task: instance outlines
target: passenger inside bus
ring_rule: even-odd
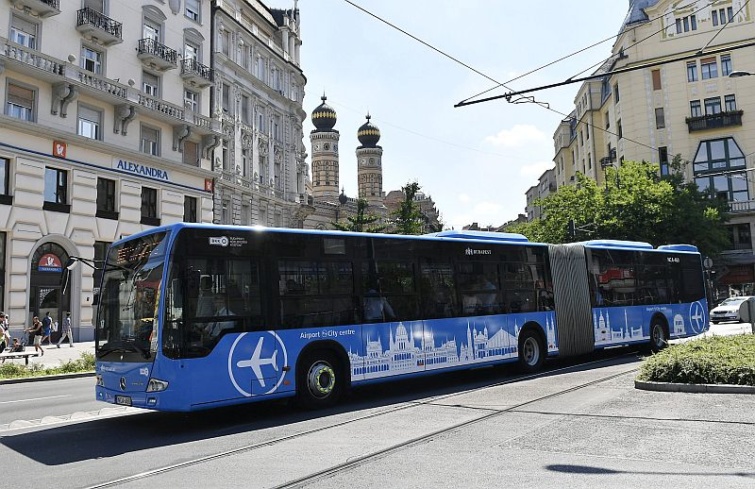
[[[372,288],[366,294],[364,300],[364,317],[365,321],[383,321],[393,319],[396,317],[393,309],[387,299],[379,294],[376,289]]]
[[[235,316],[234,312],[230,310],[226,304],[225,297],[221,294],[216,294],[214,297],[214,306],[216,321],[208,323],[206,331],[212,338],[219,336],[223,330],[232,329],[236,328],[236,321],[232,320],[218,320],[230,316]]]
[[[208,276],[204,276],[200,278],[200,285],[199,296],[197,302],[196,317],[209,317],[213,315],[214,311],[214,300],[212,290],[212,278]]]

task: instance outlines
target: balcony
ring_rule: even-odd
[[[60,14],[60,0],[10,0],[10,2],[15,7],[26,12],[39,17],[44,18]]]
[[[214,74],[213,70],[192,58],[182,60],[181,71],[181,76],[184,81],[185,82],[199,88],[204,88],[213,84],[214,80]]]
[[[178,56],[176,51],[150,38],[145,38],[138,41],[137,56],[146,66],[161,71],[172,69],[177,67],[177,60]]]
[[[729,211],[732,213],[736,213],[740,214],[744,213],[755,212],[755,200],[749,200],[745,201],[729,201]]]
[[[723,112],[715,114],[693,117],[689,117],[685,119],[688,126],[688,131],[691,132],[735,126],[741,126],[743,113],[742,109],[737,111]]]
[[[87,7],[77,11],[77,29],[81,34],[95,42],[108,46],[122,42],[122,24],[93,9]]]
[[[18,71],[29,75],[37,79],[51,82],[60,81],[64,74],[64,62],[43,54],[35,50],[16,43],[4,38],[0,38],[0,64],[4,64],[13,71]]]

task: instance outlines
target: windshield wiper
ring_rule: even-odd
[[[101,358],[113,352],[128,353],[134,352],[139,353],[146,359],[150,359],[151,355],[149,351],[142,348],[134,342],[126,341],[113,342],[111,341],[100,347],[97,351],[99,357]]]

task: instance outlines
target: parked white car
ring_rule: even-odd
[[[752,296],[737,296],[735,297],[730,297],[726,299],[710,311],[710,321],[714,324],[725,321],[743,322],[743,316],[747,314],[743,312],[747,305],[747,300],[755,298]]]

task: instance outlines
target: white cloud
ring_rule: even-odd
[[[469,195],[465,193],[462,193],[458,195],[458,201],[462,203],[468,203],[472,200],[471,199]]]
[[[501,130],[497,135],[485,137],[485,141],[495,146],[512,147],[519,147],[533,143],[543,143],[548,141],[547,136],[535,126],[531,125],[515,125],[514,128]]]

